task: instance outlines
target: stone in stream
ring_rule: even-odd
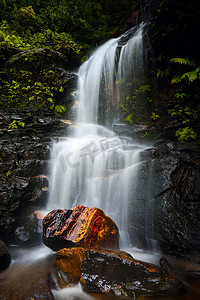
[[[135,295],[152,296],[162,296],[177,295],[184,292],[184,288],[181,282],[173,276],[167,275],[163,272],[161,268],[155,265],[137,260],[131,257],[128,253],[121,251],[106,251],[91,250],[87,252],[82,264],[81,271],[82,278],[85,282],[86,287],[89,292],[95,293],[104,293],[108,295],[112,295],[130,297],[134,299]]]
[[[65,283],[60,280],[61,276],[59,276],[60,278],[58,279],[59,283],[59,287],[60,286],[64,287],[71,283],[76,284],[80,281],[81,277],[81,266],[86,254],[89,249],[80,247],[75,247],[77,248],[65,248],[58,251],[54,263],[59,270],[67,276],[62,276],[62,279],[66,277]]]
[[[65,283],[61,282],[60,277],[58,281],[60,286],[64,287],[72,283],[76,284],[80,281],[84,289],[89,293],[98,293],[113,297],[117,296],[130,297],[131,299],[135,299],[135,295],[164,296],[181,294],[184,290],[182,283],[173,276],[168,275],[159,267],[155,265],[134,259],[131,255],[123,251],[88,249],[79,247],[80,248],[66,248],[58,251],[54,263],[60,272],[66,275],[61,278],[66,278]]]
[[[53,250],[57,251],[63,248],[74,247],[99,248],[97,249],[118,249],[119,235],[118,229],[116,225],[113,220],[106,215],[101,209],[95,207],[91,208],[81,205],[77,206],[77,207],[69,209],[62,209],[54,210],[49,213],[44,217],[43,222],[43,240],[44,244]]]

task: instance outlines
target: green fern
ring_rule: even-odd
[[[181,63],[179,64],[189,65],[197,68],[191,71],[185,72],[185,73],[181,75],[177,75],[172,78],[171,83],[171,84],[178,83],[185,79],[188,79],[190,83],[191,82],[192,82],[199,78],[200,68],[199,66],[198,68],[197,66],[194,62],[188,59],[180,58],[173,58],[169,60],[171,61],[169,62]]]
[[[195,66],[197,65],[191,60],[186,58],[185,58],[174,58],[170,59],[170,62],[178,63],[186,65]]]
[[[192,71],[184,73],[181,77],[181,79],[185,79],[187,77],[190,82],[192,82],[197,79],[199,78],[200,68],[199,66],[198,68]]]
[[[181,79],[182,76],[177,75],[175,76],[171,79],[171,84],[178,83],[182,81],[182,77]]]

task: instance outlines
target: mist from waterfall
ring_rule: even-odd
[[[103,93],[103,101],[107,101],[111,98],[120,98],[123,92],[124,86],[129,77],[134,75],[138,79],[142,77],[143,59],[143,42],[142,38],[143,30],[143,24],[141,24],[130,39],[124,44],[120,45],[121,37],[109,41],[97,49],[94,53],[80,68],[78,74],[79,79],[78,84],[77,96],[78,104],[76,123],[72,127],[72,135],[61,141],[54,144],[52,150],[52,170],[50,180],[50,195],[47,210],[62,208],[68,209],[80,204],[91,207],[95,206],[104,210],[104,212],[114,220],[118,226],[120,231],[120,246],[130,246],[130,241],[128,231],[128,219],[129,203],[131,199],[134,199],[133,186],[136,181],[137,173],[140,162],[140,153],[144,148],[126,137],[119,137],[112,131],[105,127],[98,125],[98,114],[99,102]]]

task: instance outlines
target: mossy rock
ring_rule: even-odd
[[[48,68],[51,66],[56,66],[62,68],[67,68],[67,60],[66,56],[59,52],[43,48],[39,48],[39,49],[22,52],[12,56],[7,62],[6,64],[8,69],[12,69],[13,68],[18,69],[22,69],[28,71],[40,71],[44,69]]]
[[[3,87],[1,91],[1,100],[0,107],[5,110],[12,108],[19,108],[26,111],[45,110],[54,111],[58,114],[62,114],[70,105],[71,100],[70,95],[76,84],[75,74],[67,69],[67,58],[62,53],[44,48],[39,48],[39,49],[22,52],[12,56],[4,65],[3,76]]]

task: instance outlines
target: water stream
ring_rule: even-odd
[[[73,125],[72,135],[66,140],[55,143],[52,150],[52,169],[50,181],[50,196],[47,208],[48,211],[57,208],[70,208],[80,204],[92,207],[96,206],[101,209],[115,221],[119,228],[120,232],[120,246],[125,247],[130,246],[130,240],[128,230],[128,219],[129,203],[134,197],[133,192],[135,180],[140,162],[140,152],[144,150],[145,146],[138,145],[137,143],[126,137],[119,137],[111,130],[103,126],[98,125],[98,109],[100,100],[107,103],[112,98],[116,95],[116,106],[125,84],[130,76],[137,77],[137,88],[142,76],[143,62],[143,45],[142,38],[144,25],[141,24],[130,39],[125,44],[120,46],[121,37],[109,41],[97,49],[94,53],[80,68],[78,75],[79,79],[78,84],[77,96],[78,104],[76,121]]]

